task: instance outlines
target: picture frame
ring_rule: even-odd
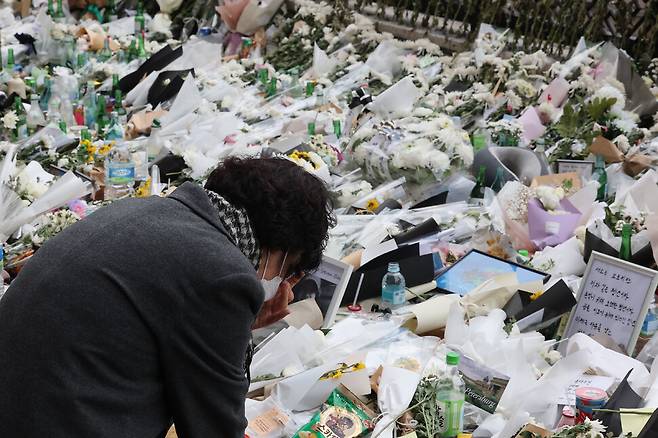
[[[541,279],[545,284],[550,277],[550,275],[538,270],[523,265],[490,255],[482,251],[476,249],[472,249],[456,262],[438,275],[435,279],[439,292],[457,294],[464,296],[477,285],[497,275],[512,272],[522,272],[529,275],[525,276],[533,278],[519,278],[519,283],[524,283]],[[484,277],[472,280],[473,287],[467,286],[466,279],[462,277],[467,272],[475,272],[484,273]],[[483,267],[481,263],[489,259],[492,267],[498,267],[489,271],[489,275]],[[468,269],[469,264],[477,268],[472,270]],[[465,283],[460,285],[460,274]],[[463,273],[455,274],[457,270],[463,271]],[[451,274],[455,276],[455,279],[450,279]],[[448,283],[453,283],[449,287]]]
[[[579,160],[557,159],[557,174],[574,172],[578,174],[583,178],[587,180],[591,179],[594,171],[595,161]]]
[[[325,255],[323,255],[321,263],[317,270],[308,274],[292,289],[295,296],[293,302],[297,302],[310,298],[314,298],[323,316],[323,321],[322,328],[327,329],[333,326],[337,313],[346,290],[352,273],[353,267],[350,265]]]
[[[587,297],[585,292],[592,293],[589,285],[591,281],[598,281],[592,273],[593,268],[595,272],[601,265],[607,268],[624,271],[644,277],[647,287],[643,287],[644,298],[640,300],[635,298],[640,307],[639,312],[635,318],[635,324],[626,341],[620,344],[630,356],[633,353],[642,328],[642,324],[647,313],[651,300],[658,286],[658,272],[654,270],[614,257],[601,253],[593,251],[581,281],[579,291],[577,295],[577,304],[571,312],[563,337],[567,338],[579,332],[578,327],[583,324],[576,319],[582,314],[591,315],[598,312],[590,307],[583,308],[584,302]],[[621,329],[607,335],[612,337],[615,341],[619,340]],[[612,290],[613,284],[617,286],[619,281],[611,282],[600,285]],[[616,318],[611,318],[603,314],[599,319],[606,320],[609,324]],[[635,286],[630,297],[637,296],[639,286]],[[595,335],[595,333],[582,332],[588,335]],[[561,352],[567,347],[563,345]],[[604,296],[605,292],[599,295]]]

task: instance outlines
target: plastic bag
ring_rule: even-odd
[[[333,391],[323,406],[320,412],[317,413],[308,424],[295,434],[293,438],[306,438],[310,436],[318,438],[328,438],[340,436],[352,437],[355,438],[368,435],[372,428],[372,421],[374,414],[364,406],[353,396],[343,389],[338,389]]]
[[[251,437],[258,438],[276,438],[280,437],[288,426],[293,423],[291,419],[291,413],[275,402],[271,397],[262,402],[247,399],[245,407],[245,416],[248,422],[245,434]]]
[[[381,42],[377,48],[370,54],[366,62],[366,64],[374,74],[380,78],[384,84],[391,84],[393,78],[398,74],[402,67],[400,59],[403,52],[402,49],[398,48],[392,40],[386,40]]]

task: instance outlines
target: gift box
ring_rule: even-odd
[[[564,199],[560,201],[560,210],[553,212],[546,211],[540,201],[536,199],[531,199],[528,203],[528,226],[530,239],[537,249],[542,249],[547,246],[554,246],[564,242],[571,237],[580,220],[581,214],[568,200]]]

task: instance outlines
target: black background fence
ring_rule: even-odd
[[[658,0],[576,0],[572,1],[558,0],[380,0],[374,1],[354,0],[348,2],[350,8],[358,12],[409,27],[443,34],[448,37],[473,41],[481,23],[488,23],[498,27],[509,29],[519,47],[526,51],[542,50],[556,57],[564,57],[583,35],[590,42],[610,41],[630,54],[640,61],[647,62],[658,55]],[[336,4],[348,0],[334,0]]]

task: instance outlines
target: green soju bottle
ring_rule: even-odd
[[[623,260],[629,261],[631,257],[631,248],[632,226],[628,223],[624,223],[622,227],[622,239],[619,254],[619,258]]]

